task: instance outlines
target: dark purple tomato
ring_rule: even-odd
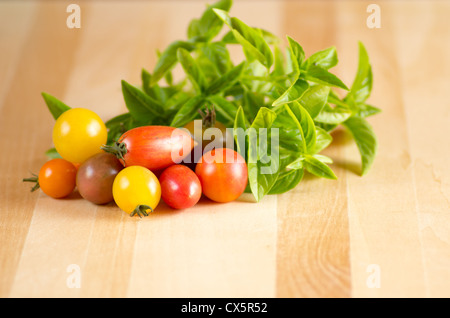
[[[96,204],[105,204],[113,201],[113,196],[112,189],[114,180],[117,174],[124,168],[121,162],[115,155],[108,153],[100,153],[91,157],[81,164],[78,170],[76,178],[76,183],[78,191],[83,198]]]
[[[161,189],[161,196],[166,204],[175,209],[185,209],[193,206],[200,200],[202,193],[202,188],[199,180],[196,174],[191,169],[186,166],[180,164],[171,166],[163,171],[159,178]]]

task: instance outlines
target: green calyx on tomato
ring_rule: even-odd
[[[153,208],[151,206],[147,205],[139,205],[130,213],[130,217],[137,215],[141,218],[144,216],[148,216],[149,215],[147,211],[149,210],[152,212],[154,212]]]
[[[123,142],[119,142],[115,141],[112,145],[104,145],[100,148],[103,150],[108,153],[110,153],[116,156],[116,157],[124,162],[125,162],[124,156],[126,155],[128,151],[125,143]]]
[[[31,188],[31,190],[29,191],[33,192],[39,189],[40,187],[38,175],[32,173],[33,177],[27,178],[25,178],[21,181],[26,182],[31,182],[36,184]]]

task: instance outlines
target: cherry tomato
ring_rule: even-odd
[[[107,152],[115,154],[122,162],[126,167],[133,166],[141,166],[153,171],[159,170],[175,164],[181,161],[191,151],[195,144],[189,133],[181,129],[167,126],[142,126],[130,130],[124,133],[113,146],[106,146],[102,148]]]
[[[175,209],[185,209],[194,206],[200,199],[202,194],[202,190],[200,182],[196,174],[189,168],[183,165],[173,165],[164,170],[160,176],[159,180],[161,185],[161,192],[162,198],[166,204]]]
[[[86,160],[78,169],[76,180],[77,189],[81,196],[85,199],[96,204],[104,204],[114,201],[112,190],[114,180],[117,174],[124,168],[120,161],[113,154],[103,153],[99,153]]]
[[[156,176],[147,168],[140,166],[131,166],[125,168],[118,173],[113,184],[113,194],[114,200],[120,209],[132,216],[137,215],[140,217],[147,216],[149,212],[153,212],[159,203],[161,196],[161,189],[160,184]]]
[[[23,181],[36,182],[36,185],[31,189],[33,191],[39,188],[47,195],[53,198],[63,198],[72,193],[76,185],[76,178],[77,168],[70,162],[60,158],[56,158],[45,163],[41,168],[37,176],[30,178],[23,179]]]
[[[225,148],[218,149],[214,149],[203,155],[200,162],[198,162],[195,171],[201,182],[203,193],[210,199],[217,202],[229,202],[238,198],[244,191],[246,187],[248,179],[247,168],[246,162],[242,156],[234,150]]]
[[[66,111],[58,117],[53,128],[53,142],[57,151],[62,158],[74,163],[82,163],[95,154],[102,152],[101,147],[107,142],[107,130],[105,125],[101,119],[97,114],[90,110],[82,108],[73,108]]]

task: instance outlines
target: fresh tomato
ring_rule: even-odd
[[[219,149],[214,149],[203,155],[200,162],[198,162],[195,171],[200,180],[202,186],[203,194],[210,199],[217,202],[229,202],[238,198],[244,191],[246,187],[248,179],[247,168],[246,162],[242,156],[234,150],[225,148],[221,148]]]
[[[185,209],[194,206],[200,199],[202,194],[202,190],[200,182],[196,174],[189,168],[183,165],[174,165],[165,169],[160,176],[159,179],[161,186],[161,192],[162,198],[166,204],[175,209]]]
[[[117,174],[124,168],[120,161],[113,154],[103,153],[99,153],[86,160],[78,169],[76,180],[77,189],[81,196],[85,199],[96,204],[105,204],[113,201],[113,196],[112,189],[114,180]]]
[[[215,120],[215,112],[214,108],[207,108],[205,112],[201,112],[202,120],[197,119],[190,122],[184,126],[190,133],[194,140],[198,143],[191,152],[190,161],[185,164],[187,166],[194,170],[196,164],[204,153],[215,148],[224,148],[233,144],[233,136],[224,124]]]
[[[142,126],[130,130],[124,133],[113,146],[106,146],[102,148],[107,152],[115,154],[122,162],[126,167],[133,166],[141,166],[153,171],[159,170],[180,162],[184,157],[188,155],[196,143],[186,131],[172,127],[166,126]]]
[[[132,216],[137,215],[140,217],[147,216],[149,212],[153,212],[159,203],[161,196],[161,189],[160,184],[156,176],[147,168],[140,166],[131,166],[125,168],[118,173],[113,184],[113,194],[114,200],[120,209]]]
[[[63,198],[72,193],[76,185],[76,178],[77,168],[70,162],[60,158],[56,158],[45,163],[41,168],[38,175],[31,178],[22,179],[23,181],[30,182],[36,182],[36,185],[31,189],[33,191],[39,188],[47,195],[53,198]]]
[[[107,142],[107,130],[105,125],[99,116],[94,112],[90,110],[82,108],[73,108],[66,111],[58,117],[53,128],[53,142],[57,151],[62,158],[74,163],[81,163],[95,154],[102,152],[101,147]]]

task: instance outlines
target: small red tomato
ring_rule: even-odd
[[[200,200],[202,192],[201,184],[196,174],[189,168],[183,165],[173,165],[163,171],[159,179],[161,186],[161,196],[165,203],[171,207],[177,209],[185,209],[193,206]]]
[[[244,158],[234,150],[226,148],[221,148],[217,149],[213,149],[202,156],[201,162],[197,163],[196,169],[195,171],[201,182],[203,193],[210,199],[217,202],[229,202],[238,198],[244,191],[246,187],[248,179],[247,166]]]
[[[129,130],[122,135],[117,142],[110,146],[104,146],[102,149],[117,156],[126,167],[131,166],[142,166],[152,171],[163,169],[180,162],[189,154],[196,143],[187,131],[169,126],[143,126]]]
[[[72,163],[64,159],[56,158],[45,163],[41,168],[38,175],[32,178],[23,179],[23,181],[36,182],[36,186],[31,190],[33,191],[39,188],[47,195],[53,198],[62,198],[67,196],[72,193],[76,185],[76,177],[77,169]]]

